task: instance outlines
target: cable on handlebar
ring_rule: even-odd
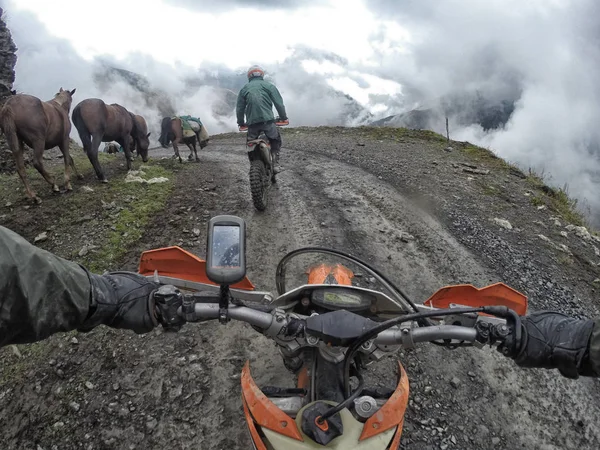
[[[394,318],[380,324],[359,336],[347,351],[344,361],[343,377],[344,385],[344,394],[347,398],[335,407],[330,408],[322,417],[327,418],[350,406],[355,398],[357,398],[362,390],[360,383],[356,390],[351,395],[349,386],[350,372],[350,366],[358,349],[367,341],[387,329],[404,322],[415,321],[423,318],[444,316],[458,314],[475,313],[482,312],[487,309],[483,307],[479,308],[461,308],[445,309],[433,311],[428,311],[411,314]]]
[[[374,327],[357,338],[346,353],[344,364],[344,387],[345,395],[350,396],[349,379],[350,365],[356,353],[365,342],[391,327],[405,322],[417,320],[422,318],[435,317],[458,314],[483,312],[484,308],[454,308],[434,311],[427,311],[394,318],[380,324]],[[350,404],[348,400],[344,400],[345,407]]]

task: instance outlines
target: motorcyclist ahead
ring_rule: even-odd
[[[160,285],[138,274],[127,272],[115,272],[102,275],[93,274],[78,264],[63,259],[31,244],[16,233],[0,226],[0,347],[10,344],[29,343],[42,340],[55,333],[73,330],[88,331],[101,324],[114,328],[130,329],[139,334],[148,332],[158,325],[161,318],[155,306],[154,294]],[[562,375],[571,378],[581,376],[600,377],[600,320],[576,319],[560,313],[543,311],[533,313],[522,318],[523,337],[516,351],[509,355],[521,367],[558,369]],[[505,343],[507,348],[512,348],[512,343],[508,339]]]
[[[281,121],[288,120],[283,100],[276,86],[264,80],[264,70],[256,65],[249,68],[247,73],[248,83],[240,90],[237,100],[237,122],[239,126],[248,126],[247,141],[253,140],[258,138],[263,131],[269,140],[274,160],[274,172],[278,173],[282,170],[279,161],[280,151],[282,144],[281,135],[275,124],[275,118],[273,114],[274,105]]]

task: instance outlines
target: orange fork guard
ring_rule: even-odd
[[[458,285],[445,287],[439,290],[423,303],[426,305],[437,308],[449,308],[451,304],[457,304],[471,307],[494,306],[506,306],[514,311],[521,316],[526,314],[528,305],[527,297],[523,294],[502,283],[498,283],[479,289],[471,285]]]
[[[177,246],[170,247],[146,251],[141,254],[139,266],[139,274],[146,276],[152,276],[156,270],[160,276],[176,278],[185,280],[213,285],[218,285],[207,278],[206,271],[206,262],[194,255]],[[243,280],[230,287],[243,290],[254,290],[255,287],[246,276]]]
[[[255,383],[250,373],[249,362],[246,362],[242,370],[241,381],[243,403],[246,407],[244,412],[251,431],[254,426],[254,422],[260,426],[298,441],[304,441],[295,421],[288,415],[280,409],[270,400],[266,396]]]
[[[399,379],[397,387],[395,391],[386,403],[372,416],[365,423],[359,440],[362,441],[377,435],[394,427],[397,427],[393,440],[388,448],[393,449],[399,448],[400,439],[402,432],[405,412],[408,405],[409,395],[409,384],[408,377],[401,363],[399,361]]]

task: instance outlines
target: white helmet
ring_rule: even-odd
[[[265,73],[263,69],[259,66],[257,65],[253,65],[248,69],[247,74],[248,80],[257,77],[263,78]]]

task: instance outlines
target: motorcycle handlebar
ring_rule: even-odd
[[[383,331],[373,340],[376,345],[401,345],[405,347],[411,347],[416,343],[450,339],[466,342],[475,342],[477,338],[477,330],[474,328],[452,325],[435,326],[412,328],[397,327]],[[275,316],[269,312],[259,311],[248,307],[231,305],[228,309],[228,314],[230,319],[242,321],[265,330],[271,327],[276,320]],[[219,318],[219,303],[196,303],[194,307],[194,317],[185,317],[188,322]]]
[[[416,328],[400,328],[389,329],[382,332],[375,338],[374,343],[381,345],[388,345],[409,344],[439,340],[450,339],[469,342],[474,342],[477,336],[477,332],[474,328],[452,325],[441,325],[439,326],[432,326]]]
[[[275,125],[279,127],[284,127],[289,125],[289,119],[285,119],[287,120],[277,120],[275,121]],[[240,132],[244,132],[248,131],[248,125],[238,125],[238,128]]]

